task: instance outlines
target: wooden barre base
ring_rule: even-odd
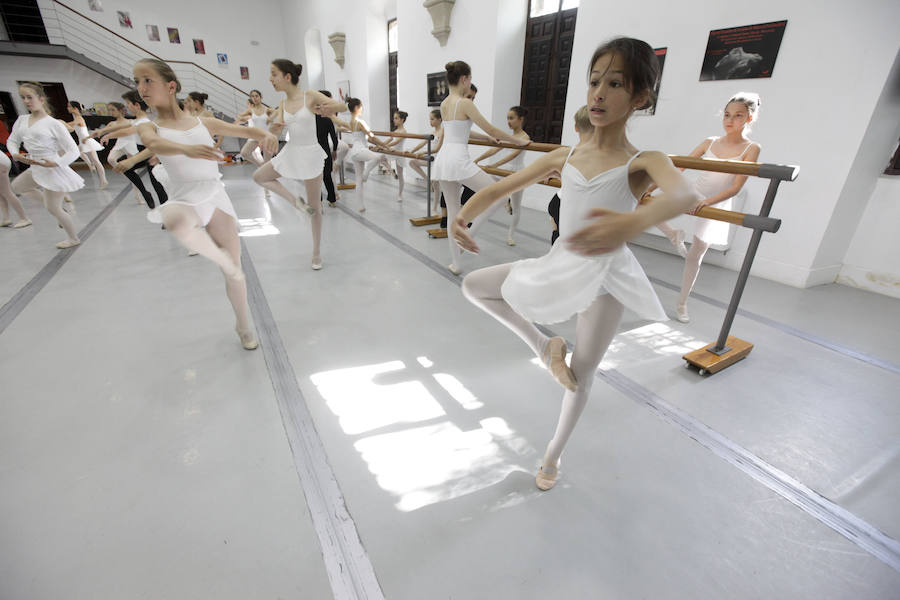
[[[339,190],[344,190],[355,189],[356,185],[351,183],[349,184],[337,184],[336,187]]]
[[[447,238],[448,234],[446,229],[438,228],[427,230],[429,237],[434,238]]]
[[[703,375],[705,372],[716,373],[745,358],[753,348],[753,344],[732,336],[727,336],[726,347],[731,349],[722,355],[718,355],[708,350],[715,346],[715,342],[704,347],[684,355],[683,359],[687,362],[686,366],[696,366]]]
[[[431,225],[440,223],[442,217],[438,216],[433,216],[429,217],[409,218],[410,223],[414,226],[420,226]]]

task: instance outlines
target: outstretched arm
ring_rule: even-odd
[[[201,121],[211,133],[219,135],[221,141],[226,136],[250,138],[258,141],[263,151],[273,154],[277,153],[278,147],[277,139],[273,134],[258,128],[252,127],[247,127],[226,122],[219,119],[207,117],[201,117]],[[218,148],[217,144],[214,148]]]
[[[461,108],[464,116],[470,119],[484,131],[496,140],[503,141],[519,146],[526,146],[531,141],[521,139],[507,133],[491,124],[480,112],[471,100],[465,99],[459,100],[459,108]]]
[[[196,145],[187,145],[174,142],[163,138],[159,136],[153,123],[148,122],[138,125],[138,132],[146,149],[153,154],[160,155],[173,155],[182,154],[192,158],[196,158],[217,161],[221,158],[221,153],[213,148],[212,146],[200,144]]]

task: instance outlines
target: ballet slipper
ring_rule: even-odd
[[[551,489],[555,486],[559,473],[558,469],[559,467],[559,463],[557,463],[557,470],[552,474],[545,473],[543,465],[540,467],[535,479],[538,488],[543,491],[547,491]]]
[[[357,211],[361,213],[366,211],[366,207],[364,206],[360,208]]]
[[[679,322],[686,323],[690,322],[690,318],[685,304],[678,304],[676,307],[677,319]]]
[[[577,390],[577,383],[574,374],[565,361],[567,350],[566,344],[564,338],[560,337],[554,337],[549,340],[544,350],[542,358],[545,364],[557,382],[567,389],[573,392]]]
[[[71,203],[73,202],[69,195],[65,195],[64,197],[64,201],[67,203]]]
[[[507,243],[510,246],[515,246],[516,244],[512,236],[510,236],[512,235],[508,236]]]
[[[451,273],[458,276],[462,272],[460,268],[453,264],[448,265],[448,267]]]
[[[12,221],[7,219],[5,220],[0,221],[0,227],[8,227],[12,226]]]
[[[685,244],[685,232],[682,230],[675,230],[674,238],[670,237],[670,241],[673,245],[677,253],[682,257],[686,257],[687,251]]]
[[[57,243],[56,246],[59,249],[64,249],[79,245],[81,243],[80,240],[64,240],[64,241]]]
[[[241,332],[243,331],[237,328],[235,330],[238,335],[241,342],[243,348],[247,350],[253,350],[257,349],[259,345],[258,341],[251,330]]]
[[[14,224],[13,227],[15,229],[24,228],[32,225],[32,222],[28,219],[23,219]]]
[[[313,256],[311,263],[311,269],[315,271],[321,270],[323,267],[322,259],[318,256]]]
[[[102,181],[100,186],[99,187],[100,190],[106,189],[108,186],[108,182],[109,181],[105,180],[103,181]]]
[[[199,255],[198,254],[198,252],[194,250],[189,250],[188,255],[190,257]]]

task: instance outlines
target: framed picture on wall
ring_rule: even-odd
[[[193,43],[194,49],[195,54],[205,54],[205,50],[204,41],[201,39],[193,39]]]
[[[98,12],[103,12],[103,8],[100,0],[88,0],[88,3],[90,10]]]
[[[160,41],[160,36],[158,27],[155,25],[146,25],[147,36],[150,41]]]
[[[654,102],[649,108],[638,111],[634,114],[641,115],[650,116],[655,114],[659,96],[660,88],[667,51],[667,48],[655,48],[654,52],[657,58],[659,65],[659,75],[654,90]]]
[[[180,39],[179,30],[176,28],[168,27],[167,30],[170,43],[177,44],[181,44]]]
[[[428,106],[432,107],[439,106],[443,100],[449,95],[449,85],[446,78],[446,72],[441,72],[426,74],[427,84],[427,92]]]
[[[223,53],[217,53],[217,62],[219,65],[224,66],[228,65],[228,59],[227,54]]]
[[[348,80],[337,81],[337,93],[338,97],[342,102],[346,102],[347,99],[351,97],[350,84]]]
[[[249,71],[248,67],[244,66],[239,67],[241,79],[244,80],[249,80]]]
[[[787,20],[730,28],[711,31],[700,75],[700,81],[715,80],[760,78],[771,77],[785,29]]]
[[[124,11],[117,11],[118,22],[122,28],[133,28],[129,13]]]
[[[102,102],[94,102],[93,107],[95,114],[103,116],[108,116],[109,115],[107,104]]]

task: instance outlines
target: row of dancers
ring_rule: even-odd
[[[580,143],[551,152],[498,181],[481,171],[467,152],[473,123],[494,140],[505,141],[524,149],[531,142],[514,126],[512,135],[491,124],[465,95],[470,91],[471,69],[462,61],[447,63],[448,97],[441,103],[439,150],[432,172],[448,205],[452,272],[459,273],[460,249],[475,253],[480,250],[473,236],[474,224],[495,206],[548,176],[559,175],[559,239],[545,256],[479,269],[467,275],[461,284],[464,296],[521,338],[565,389],[556,429],[535,478],[539,489],[550,490],[558,479],[561,455],[590,394],[594,373],[618,328],[625,306],[647,320],[666,320],[666,314],[643,270],[625,243],[649,228],[706,205],[728,200],[744,181],[731,177],[725,190],[698,192],[663,152],[638,150],[627,138],[626,124],[633,113],[650,105],[659,69],[653,48],[634,38],[615,38],[599,47],[589,61],[586,108],[577,121]],[[321,268],[320,246],[322,210],[320,192],[326,155],[316,138],[315,115],[327,118],[350,109],[349,129],[354,143],[347,153],[361,184],[370,160],[368,142],[387,149],[360,117],[361,103],[337,101],[320,92],[298,88],[301,66],[282,58],[271,62],[270,83],[286,96],[277,108],[265,115],[268,128],[262,127],[262,111],[250,110],[250,126],[227,123],[210,116],[194,116],[180,107],[176,95],[182,88],[170,65],[157,59],[141,59],[133,69],[138,98],[155,111],[156,119],[132,123],[145,149],[139,155],[158,157],[164,168],[167,200],[158,210],[166,229],[185,247],[209,259],[222,269],[240,343],[249,351],[259,346],[250,317],[241,259],[236,214],[222,184],[217,162],[222,156],[212,136],[249,138],[272,160],[261,160],[252,179],[310,215],[313,243],[312,269]],[[30,114],[19,118],[8,142],[14,158],[32,166],[13,182],[13,191],[40,190],[46,206],[71,236],[64,248],[75,243],[71,220],[59,208],[64,194],[85,184],[68,166],[79,152],[64,126],[42,112],[43,94],[37,84],[25,84],[18,90]],[[732,98],[725,107],[725,137],[708,139],[694,150],[694,155],[757,159],[760,147],[745,136],[758,107],[758,99],[741,97]],[[536,325],[562,322],[577,317],[571,364],[566,364],[567,346],[563,337],[546,337]],[[304,181],[307,201],[293,195],[278,179],[284,177]],[[702,259],[705,233],[695,231],[693,256]],[[459,205],[463,184],[477,191],[464,206]],[[290,140],[279,152],[276,134],[288,130]],[[676,229],[664,229],[676,245],[684,241]],[[507,123],[515,125],[524,115],[514,110]],[[362,207],[364,187],[358,187]],[[19,152],[23,141],[29,153]]]

